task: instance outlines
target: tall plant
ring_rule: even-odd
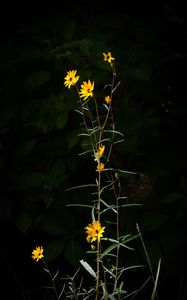
[[[126,251],[133,250],[128,243],[142,234],[137,229],[137,234],[133,235],[127,233],[121,232],[120,225],[120,210],[125,207],[134,204],[124,204],[124,199],[127,195],[123,195],[121,186],[120,177],[121,174],[129,175],[135,173],[117,168],[113,165],[112,156],[115,145],[124,141],[124,135],[116,129],[115,117],[113,111],[114,94],[120,83],[117,79],[115,64],[115,59],[111,52],[103,53],[103,59],[106,64],[109,64],[111,72],[111,82],[106,84],[103,88],[102,92],[98,91],[96,81],[89,79],[81,81],[79,71],[74,69],[67,71],[64,80],[64,85],[69,89],[75,88],[77,93],[77,105],[76,110],[81,118],[81,131],[80,136],[84,139],[85,145],[85,150],[81,155],[89,155],[94,167],[94,181],[91,185],[95,189],[92,194],[93,198],[92,202],[87,205],[83,204],[76,204],[80,207],[88,207],[90,210],[90,220],[89,224],[85,224],[84,228],[87,241],[90,245],[87,253],[93,256],[92,263],[89,263],[83,259],[79,262],[93,278],[94,284],[86,289],[82,284],[82,280],[77,288],[75,278],[77,273],[72,277],[67,277],[69,283],[64,285],[58,293],[55,283],[56,274],[52,277],[45,261],[44,248],[39,246],[32,253],[32,258],[37,261],[40,259],[44,260],[45,269],[49,274],[52,281],[52,287],[55,292],[56,299],[59,299],[65,295],[65,299],[124,299],[130,296],[137,295],[137,290],[129,294],[124,287],[124,282],[123,275],[126,270],[140,267],[140,265],[127,267],[121,265],[120,260],[121,255]],[[83,185],[70,188],[89,188],[91,184],[85,184]],[[153,300],[156,294],[156,289],[154,289]],[[75,206],[73,203],[68,206]]]

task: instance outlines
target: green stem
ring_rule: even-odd
[[[47,264],[44,258],[43,260],[42,260],[45,266],[45,268],[50,277],[51,283],[52,281],[52,286],[55,294],[55,298],[58,300],[59,300],[59,298],[56,287],[54,280],[51,274]]]
[[[97,240],[97,267],[96,276],[97,274],[96,279],[96,297],[95,299],[97,300],[99,295],[99,289],[100,273],[100,242],[101,241]],[[101,212],[100,205],[100,198],[101,182],[101,172],[99,172],[98,177],[98,199],[97,208],[98,214],[97,221],[100,222],[100,216]]]

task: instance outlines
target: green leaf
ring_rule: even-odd
[[[49,261],[53,260],[59,257],[62,253],[64,249],[65,245],[65,240],[63,239],[56,239],[50,243],[46,246],[46,253],[45,258],[48,262]]]
[[[151,296],[151,300],[154,300],[156,295],[157,285],[158,280],[160,272],[161,259],[160,257],[158,264],[157,272],[155,281],[153,291]]]
[[[75,228],[75,224],[73,215],[65,206],[64,208],[64,204],[61,200],[61,202],[57,202],[53,204],[53,206],[50,211],[49,211],[44,215],[43,220],[43,230],[44,230],[51,235],[68,235],[69,237],[69,233],[76,229]]]
[[[65,258],[69,263],[73,265],[77,265],[77,264],[80,259],[82,253],[82,249],[80,245],[77,241],[73,240],[70,240],[65,249],[64,256]]]
[[[28,231],[32,223],[32,219],[31,218],[28,214],[29,213],[23,212],[25,213],[21,213],[17,216],[16,221],[16,225],[18,229],[19,229],[21,233],[26,234]]]
[[[141,219],[141,225],[143,229],[144,230],[148,232],[158,229],[167,221],[169,217],[166,215],[159,212],[150,211],[142,214]]]
[[[64,25],[62,34],[65,40],[68,41],[72,40],[72,39],[75,34],[77,26],[76,21],[73,19],[71,20]]]
[[[111,71],[111,67],[109,63],[100,59],[95,61],[95,65],[100,69],[108,71]]]
[[[121,175],[128,175],[126,176],[131,175],[136,175],[137,173],[138,172],[134,172],[120,169],[115,169],[113,170]]]
[[[67,139],[68,145],[70,149],[73,147],[79,142],[80,138],[77,134],[77,130],[76,133],[74,130],[73,132],[69,132]]]
[[[163,255],[162,248],[159,243],[158,243],[154,240],[149,239],[146,243],[146,248],[145,250],[142,246],[140,249],[140,252],[143,259],[144,260],[146,265],[147,265],[147,255],[149,258],[149,260],[152,266],[157,266],[158,264],[158,262],[162,256]]]
[[[161,166],[157,165],[153,165],[145,169],[145,173],[148,174],[149,177],[151,181],[152,182],[154,183],[155,182],[160,178],[168,177],[171,174],[166,169]]]
[[[21,174],[18,178],[18,182],[20,185],[20,187],[28,189],[26,188],[30,187],[42,186],[48,181],[48,177],[45,173],[39,172],[34,172],[30,171],[26,172],[25,170],[25,173]]]
[[[100,258],[102,258],[107,255],[111,252],[117,247],[118,247],[119,243],[114,243],[106,249],[101,255]]]
[[[93,45],[93,41],[89,39],[83,39],[80,44],[80,49],[82,53],[86,56],[89,56],[90,52],[90,49]]]
[[[17,147],[16,152],[16,156],[19,157],[27,156],[32,150],[34,147],[36,143],[36,139],[33,139],[22,143]]]
[[[38,121],[37,123],[36,121],[34,125],[38,128],[45,134],[49,133],[48,132],[48,125],[45,123],[41,121]]]
[[[80,44],[80,40],[75,40],[73,41],[67,42],[63,44],[62,48],[64,49],[68,49],[78,47]]]
[[[104,251],[103,252],[100,257],[101,258],[105,256],[106,255],[107,255],[113,251],[111,250],[113,250],[117,247],[119,246],[122,247],[126,248],[130,250],[134,250],[134,248],[130,247],[125,244],[126,243],[130,240],[132,240],[138,237],[139,236],[135,236],[131,238],[130,238],[125,241],[125,238],[123,242],[119,242],[116,240],[109,238],[102,238],[102,240],[104,240],[109,241],[114,243],[110,246]],[[113,255],[115,254],[111,254],[109,255]]]
[[[26,123],[38,120],[38,117],[40,117],[40,114],[41,108],[43,104],[41,100],[29,100],[25,102],[24,102],[21,108],[20,112],[21,116],[21,120]]]
[[[98,186],[95,184],[84,184],[86,185],[82,185],[76,186],[66,189],[66,191],[69,191],[75,189],[84,188],[87,187],[85,188],[90,187],[94,187],[94,188]]]
[[[134,67],[129,67],[127,70],[127,76],[128,76],[134,79],[148,81],[150,80],[151,72],[151,71],[148,65],[147,66],[143,65],[144,66]]]
[[[36,71],[32,73],[31,74],[28,78],[27,77],[26,84],[28,89],[31,90],[32,90],[48,82],[51,76],[51,74],[49,72],[45,71]]]
[[[170,193],[163,198],[161,202],[164,203],[169,203],[177,201],[183,197],[183,195],[179,193],[175,192],[171,192],[173,193]]]
[[[57,117],[56,125],[57,129],[62,129],[66,124],[68,119],[68,115],[67,111],[62,112],[64,113],[59,114],[58,119]]]
[[[62,159],[58,159],[53,165],[50,170],[49,173],[50,178],[53,178],[51,179],[57,182],[55,183],[58,183],[62,181],[65,177],[65,164],[63,160]]]
[[[66,234],[67,230],[67,226],[62,218],[63,217],[55,216],[53,213],[51,216],[47,217],[45,217],[44,221],[43,228],[47,233],[54,236],[59,235]]]
[[[88,272],[89,273],[95,278],[97,278],[96,274],[92,267],[85,261],[83,259],[81,260],[80,261],[80,262],[82,265]]]
[[[90,209],[94,207],[92,205],[84,204],[68,204],[65,206],[70,207],[78,207],[89,208]]]

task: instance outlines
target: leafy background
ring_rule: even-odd
[[[37,264],[32,262],[30,257],[32,249],[37,245],[43,245],[47,250],[47,259],[51,268],[61,270],[63,275],[73,273],[87,249],[83,228],[90,220],[90,209],[66,206],[73,203],[91,204],[90,189],[67,190],[73,186],[93,182],[93,167],[87,156],[78,156],[84,149],[84,141],[77,134],[81,132],[79,115],[75,112],[76,94],[65,89],[63,84],[65,72],[70,69],[79,69],[82,78],[94,80],[99,92],[110,78],[110,72],[102,60],[102,51],[111,51],[116,58],[117,79],[120,83],[114,95],[114,114],[117,129],[125,135],[125,141],[114,148],[112,159],[115,166],[127,170],[137,172],[137,176],[125,177],[121,176],[123,191],[128,197],[127,203],[139,203],[143,206],[126,208],[121,213],[121,230],[125,233],[136,233],[136,223],[138,223],[154,270],[157,266],[159,258],[162,257],[159,285],[160,298],[184,299],[186,291],[185,271],[186,255],[187,180],[186,173],[186,88],[185,84],[186,58],[186,49],[184,45],[186,18],[182,2],[177,4],[173,1],[159,1],[145,6],[142,2],[138,5],[132,1],[125,1],[123,7],[117,2],[112,6],[87,0],[78,3],[52,4],[39,7],[31,3],[20,7],[6,5],[1,12],[0,87],[0,188],[1,275],[1,292],[19,299],[48,299],[41,287],[47,279],[45,274]],[[136,249],[135,253],[128,252],[122,260],[123,264],[128,266],[147,262],[141,242],[137,239],[133,245]],[[134,271],[125,275],[127,287],[133,290],[149,276],[149,269]]]

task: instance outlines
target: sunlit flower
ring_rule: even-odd
[[[98,221],[93,221],[93,222],[86,227],[85,226],[87,236],[86,238],[87,242],[91,243],[97,240],[100,242],[101,237],[103,237],[103,232],[104,234],[105,227],[102,227],[100,222]]]
[[[75,85],[79,79],[80,76],[76,76],[77,70],[70,70],[72,71],[68,71],[67,74],[64,79],[65,79],[64,85],[69,88],[73,85]]]
[[[37,247],[35,247],[37,248],[32,251],[32,259],[38,261],[44,257],[43,252],[44,250],[42,246],[40,247],[41,246]]]
[[[92,84],[90,80],[89,79],[87,83],[85,80],[81,86],[80,97],[84,99],[82,100],[86,100],[89,96],[92,97],[93,97],[94,83],[93,81]]]
[[[109,95],[105,97],[105,102],[109,105],[111,102],[111,97]]]
[[[102,172],[104,169],[104,163],[98,163],[96,171],[98,172]]]
[[[109,61],[107,62],[112,63],[113,60],[115,60],[114,56],[113,58],[111,52],[106,53],[108,54],[104,53],[103,52],[104,61]]]
[[[98,162],[99,162],[101,157],[103,156],[105,149],[105,145],[102,145],[102,143],[99,147],[98,151],[95,153],[95,159],[94,160]]]

